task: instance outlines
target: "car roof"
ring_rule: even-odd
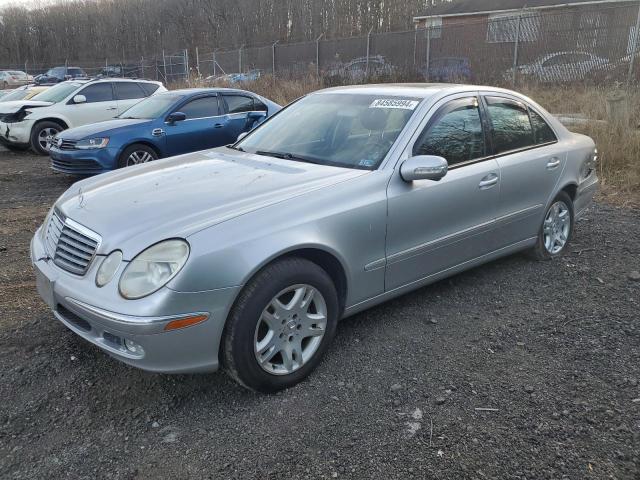
[[[441,83],[392,83],[390,84],[381,84],[353,85],[329,88],[321,90],[315,93],[321,94],[328,93],[344,93],[370,95],[409,96],[419,98],[426,98],[445,90],[458,89],[471,86]]]
[[[171,94],[188,95],[204,93],[231,93],[248,94],[254,96],[260,96],[252,92],[240,89],[224,88],[188,88],[184,89],[171,90],[166,92],[159,93],[161,95]]]
[[[395,84],[379,84],[355,85],[327,88],[313,93],[313,94],[340,93],[371,95],[398,96],[407,96],[425,99],[437,94],[445,94],[483,91],[487,92],[504,93],[523,97],[525,96],[517,92],[502,88],[487,86],[462,84],[444,83],[397,83]]]

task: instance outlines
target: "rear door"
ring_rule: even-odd
[[[266,107],[260,102],[255,103],[253,96],[238,94],[223,94],[221,98],[223,99],[228,119],[225,127],[225,131],[228,141],[225,143],[234,143],[240,134],[250,130],[257,121],[250,114],[253,112],[257,112],[264,108],[266,112]]]
[[[70,127],[78,126],[108,120],[114,118],[118,113],[118,109],[117,102],[114,96],[113,87],[111,82],[90,83],[75,95],[82,95],[86,97],[86,102],[77,104],[74,102],[73,98],[69,100],[65,108],[65,113],[71,123]]]
[[[502,247],[536,236],[545,208],[559,180],[566,161],[566,153],[558,142],[555,133],[539,112],[515,97],[487,93],[484,97],[490,125],[490,137],[492,152],[500,166],[501,176],[500,201],[498,209],[498,238]]]
[[[117,100],[118,114],[122,113],[135,104],[147,97],[147,94],[137,82],[124,82],[114,82],[114,86]]]
[[[186,116],[186,120],[169,125],[165,129],[168,155],[174,155],[216,147],[229,143],[225,131],[226,120],[224,115],[221,115],[218,96],[211,94],[190,99],[176,108],[173,112],[183,112]]]
[[[483,114],[478,97],[467,94],[443,99],[433,115],[423,121],[417,137],[410,146],[406,157],[421,155],[437,155],[445,158],[449,164],[449,172],[439,181],[424,180],[404,182],[396,169],[388,187],[387,263],[385,289],[389,291],[434,275],[495,250],[495,217],[498,206],[500,186],[500,173],[497,161],[488,155]]]

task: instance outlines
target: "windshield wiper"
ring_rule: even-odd
[[[262,151],[256,151],[255,154],[265,156],[269,156],[282,159],[299,161],[308,163],[317,164],[324,164],[318,160],[307,157],[305,157],[290,153],[286,152]]]
[[[245,150],[241,147],[236,147],[232,144],[228,144],[230,145],[226,145],[227,148],[236,150],[241,152],[245,152]]]

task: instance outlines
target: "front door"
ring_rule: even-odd
[[[227,143],[226,127],[227,121],[224,115],[220,115],[217,95],[208,95],[190,99],[182,105],[176,108],[176,112],[183,112],[187,119],[167,126],[165,130],[167,151],[169,156],[207,149],[223,145]]]
[[[108,82],[102,82],[89,85],[78,92],[78,95],[82,95],[86,98],[86,102],[76,104],[72,98],[65,108],[68,117],[71,122],[70,127],[74,127],[104,121],[109,120],[118,115],[118,106],[113,91],[112,83]]]
[[[488,253],[495,249],[494,227],[499,198],[500,172],[497,162],[487,156],[483,114],[477,97],[462,96],[443,102],[424,124],[422,131],[410,148],[409,156],[422,155],[437,155],[445,158],[449,164],[449,171],[441,181],[421,180],[408,183],[402,180],[396,168],[388,188],[387,264],[385,287],[387,291],[418,281]]]

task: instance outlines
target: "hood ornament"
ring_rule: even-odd
[[[85,199],[82,188],[83,187],[79,187],[78,192],[78,207],[82,209],[83,207],[84,209]]]

